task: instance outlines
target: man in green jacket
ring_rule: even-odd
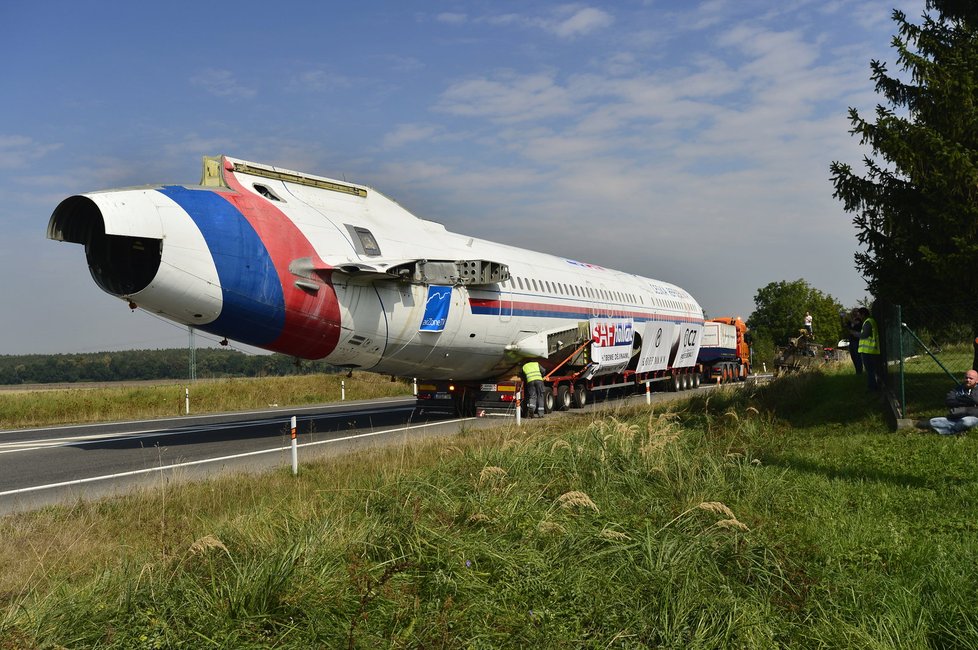
[[[860,307],[859,313],[863,320],[863,324],[859,339],[858,350],[867,373],[867,384],[870,391],[878,391],[878,384],[877,377],[880,370],[880,364],[881,352],[878,325],[866,307]]]
[[[526,395],[527,417],[543,417],[545,413],[543,370],[540,364],[536,360],[527,362],[521,367],[526,380]]]

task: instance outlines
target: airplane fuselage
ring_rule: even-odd
[[[494,377],[510,372],[525,358],[539,355],[539,334],[595,319],[622,319],[637,323],[699,324],[704,320],[701,308],[687,292],[675,285],[564,258],[452,233],[439,224],[420,219],[372,188],[223,157],[206,160],[201,186],[168,185],[88,193],[65,199],[54,212],[48,226],[48,238],[84,244],[91,275],[103,290],[172,321],[267,350],[391,375],[460,380]]]

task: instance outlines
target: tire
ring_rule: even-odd
[[[569,386],[565,384],[560,384],[557,389],[557,393],[555,401],[555,410],[562,411],[568,410],[571,406],[571,395]]]
[[[696,372],[698,373],[694,373],[693,378],[693,388],[696,389],[700,387],[702,378],[700,373]]]
[[[555,404],[554,396],[552,390],[545,390],[544,395],[544,412],[548,414],[554,410],[554,402]]]
[[[673,392],[678,392],[682,389],[680,377],[678,374],[673,374],[670,384],[670,390]]]
[[[572,403],[575,408],[583,408],[588,402],[588,392],[586,386],[583,384],[576,384],[572,398]]]

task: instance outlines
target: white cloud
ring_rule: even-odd
[[[443,12],[444,13],[437,14],[435,18],[437,22],[448,24],[464,24],[468,18],[465,13]]]
[[[384,136],[382,141],[385,148],[389,149],[398,148],[416,142],[427,140],[434,136],[438,131],[437,127],[431,125],[415,124],[403,124],[395,126],[395,129]]]
[[[508,72],[497,75],[494,79],[478,78],[453,84],[441,95],[434,109],[451,114],[469,117],[482,117],[493,121],[506,122],[527,121],[566,115],[573,109],[566,89],[556,85],[552,74],[534,74],[524,75]]]
[[[703,54],[654,61],[626,48],[604,58],[601,73],[556,69],[540,72],[512,70],[455,82],[439,97],[434,108],[468,120],[465,128],[486,136],[473,146],[486,146],[486,156],[516,154],[511,163],[526,178],[534,178],[533,189],[511,181],[505,215],[493,215],[491,231],[473,211],[494,201],[491,190],[474,183],[474,179],[497,171],[494,167],[454,169],[451,178],[428,181],[455,185],[463,177],[472,179],[455,210],[473,214],[453,226],[493,239],[494,232],[517,233],[519,244],[556,252],[677,281],[700,297],[709,309],[744,311],[700,274],[688,270],[689,228],[718,235],[700,239],[695,254],[722,269],[740,269],[735,288],[741,296],[770,281],[804,277],[847,301],[860,290],[850,257],[855,246],[850,220],[832,196],[828,165],[859,150],[848,134],[844,111],[854,95],[872,88],[866,77],[867,58],[856,40],[840,48],[836,35],[801,24],[784,29],[779,15],[776,28],[761,21],[731,23],[712,38],[719,47],[703,48]],[[571,236],[556,243],[555,232],[587,232],[579,253]],[[649,237],[654,255],[642,254],[641,238]],[[718,14],[736,7],[717,1],[710,6]],[[623,245],[621,232],[645,233]],[[686,22],[686,29],[706,29],[703,20]],[[492,126],[490,137],[476,126],[481,120]]]
[[[544,21],[542,26],[562,38],[571,38],[593,32],[610,26],[614,22],[614,18],[604,11],[590,7],[580,7],[572,5],[559,8],[558,13],[567,15],[553,20]]]
[[[237,98],[252,98],[257,94],[255,89],[239,84],[231,70],[208,68],[199,72],[190,79],[191,84],[198,87],[215,96]]]
[[[694,11],[689,17],[685,19],[686,25],[690,30],[703,30],[723,23],[726,18],[726,10],[729,6],[728,0],[707,0],[696,5]]]
[[[319,69],[302,72],[294,76],[289,83],[290,88],[294,90],[321,92],[328,91],[337,87],[344,88],[351,86],[348,78],[343,75],[327,70]]]
[[[41,143],[28,136],[18,135],[6,135],[0,134],[0,169],[13,170],[27,168],[50,153],[59,149],[62,145],[58,143]]]
[[[589,34],[611,26],[615,21],[614,17],[604,10],[580,4],[568,4],[555,7],[544,15],[534,15],[522,13],[497,14],[471,18],[464,14],[444,13],[436,15],[436,21],[448,24],[461,24],[469,22],[479,24],[486,24],[497,27],[512,27],[542,30],[563,39],[571,39]]]

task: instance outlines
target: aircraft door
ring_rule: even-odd
[[[513,313],[513,301],[512,292],[506,286],[502,285],[500,287],[499,300],[499,312],[500,322],[507,323],[511,321]]]
[[[496,345],[506,345],[513,343],[515,334],[513,317],[514,305],[514,297],[510,287],[501,286],[498,296],[498,320],[485,319],[485,330],[484,339],[487,344]]]
[[[604,313],[598,306],[601,301],[600,295],[597,290],[591,282],[586,280],[585,283],[588,295],[588,313],[590,318],[595,318],[600,316]]]

